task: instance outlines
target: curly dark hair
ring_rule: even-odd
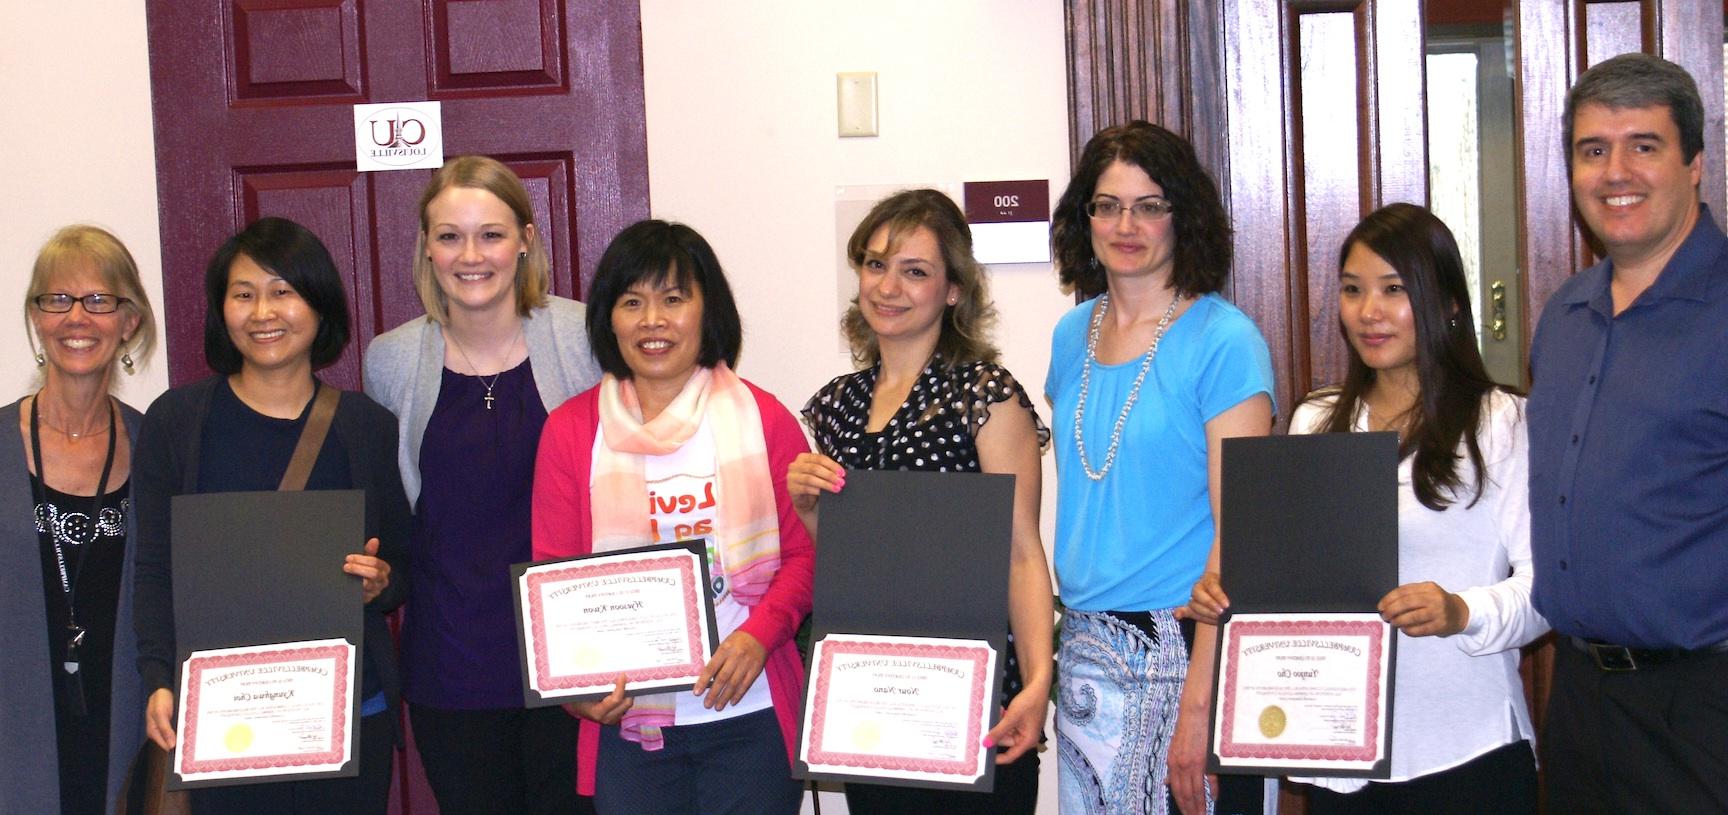
[[[1075,291],[1083,300],[1095,297],[1107,288],[1107,280],[1092,247],[1091,220],[1084,208],[1093,195],[1100,177],[1113,162],[1121,161],[1138,167],[1163,189],[1164,197],[1173,204],[1175,248],[1171,285],[1180,296],[1194,296],[1219,291],[1226,282],[1232,260],[1232,230],[1216,185],[1187,140],[1163,127],[1139,120],[1100,131],[1088,142],[1078,162],[1071,181],[1054,208],[1052,219],[1052,247],[1063,288]]]

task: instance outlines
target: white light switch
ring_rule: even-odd
[[[838,135],[842,137],[869,137],[878,135],[876,72],[843,72],[837,75]]]

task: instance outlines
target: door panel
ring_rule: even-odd
[[[423,313],[410,276],[418,227],[417,200],[432,171],[356,172],[352,104],[430,99],[442,101],[445,154],[488,153],[510,164],[525,181],[552,264],[553,292],[573,297],[583,291],[605,244],[619,228],[649,213],[639,12],[636,0],[470,0],[368,3],[361,0],[150,0],[147,7],[163,246],[165,328],[171,384],[202,377],[203,269],[217,245],[260,215],[280,215],[304,223],[327,244],[348,288],[354,339],[339,360],[319,373],[327,382],[358,389],[363,348],[371,337]],[[392,812],[437,812],[411,748],[397,774]]]
[[[442,101],[445,154],[485,153],[510,163],[527,182],[551,259],[554,292],[567,297],[581,293],[605,244],[619,228],[648,214],[639,10],[634,0],[464,0],[369,4],[359,0],[151,0],[148,11],[164,253],[167,344],[172,384],[202,376],[202,266],[218,244],[243,225],[264,214],[291,217],[313,229],[329,246],[349,286],[355,341],[322,376],[343,387],[358,387],[361,352],[368,338],[422,313],[409,276],[418,224],[415,203],[431,171],[355,172],[351,104],[429,99]]]
[[[1236,231],[1236,262],[1232,277],[1234,299],[1260,326],[1273,353],[1281,427],[1303,394],[1341,377],[1346,352],[1338,328],[1334,289],[1339,243],[1364,213],[1394,200],[1427,201],[1420,16],[1411,4],[1375,2],[1303,2],[1299,0],[1241,0],[1225,3],[1225,76],[1230,168],[1226,196]]]
[[[1338,242],[1361,215],[1387,202],[1427,200],[1422,10],[1417,3],[1337,0],[1205,0],[1169,9],[1146,0],[1069,0],[1071,116],[1075,152],[1097,129],[1135,117],[1150,118],[1188,136],[1223,188],[1236,233],[1231,298],[1257,321],[1271,347],[1283,416],[1308,388],[1337,381],[1342,372],[1343,344],[1337,329],[1333,286]],[[1489,142],[1516,165],[1491,188],[1514,187],[1517,214],[1510,224],[1484,224],[1494,241],[1516,240],[1518,266],[1507,296],[1509,337],[1528,338],[1547,299],[1566,278],[1595,259],[1574,219],[1559,125],[1567,92],[1580,70],[1610,55],[1635,50],[1658,53],[1684,67],[1696,78],[1706,111],[1703,199],[1724,218],[1722,10],[1714,4],[1681,0],[1504,0],[1513,80],[1510,126]],[[1552,645],[1526,649],[1526,691],[1539,726],[1546,704]],[[1301,799],[1285,786],[1281,812],[1301,812]],[[1118,76],[1123,66],[1146,66],[1147,77]],[[1526,368],[1527,338],[1515,349],[1517,368]],[[1169,99],[1172,88],[1191,89],[1194,101]]]

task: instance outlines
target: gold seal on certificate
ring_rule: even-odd
[[[988,643],[976,640],[830,634],[815,645],[800,755],[811,771],[869,778],[969,783],[982,776],[992,753],[981,745],[995,704],[996,654]]]
[[[356,671],[355,648],[344,640],[336,639],[193,652],[182,669],[179,702],[180,739],[172,765],[181,783],[269,780],[273,776],[338,772],[349,760],[349,734],[352,728]]]
[[[564,560],[514,566],[526,702],[531,707],[601,697],[611,693],[620,674],[626,675],[628,692],[659,692],[691,688],[713,651],[716,638],[705,553],[701,543],[671,544]]]
[[[1390,626],[1373,613],[1342,614],[1234,614],[1222,626],[1217,702],[1214,711],[1212,746],[1220,770],[1377,776],[1387,768],[1387,738],[1390,722],[1389,694],[1393,640]]]
[[[1269,739],[1276,739],[1283,733],[1287,724],[1286,716],[1282,708],[1272,705],[1267,707],[1260,713],[1259,724],[1262,735]]]

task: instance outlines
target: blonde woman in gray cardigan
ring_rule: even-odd
[[[427,314],[376,338],[365,356],[365,390],[402,422],[398,455],[403,483],[416,514],[408,569],[416,590],[403,629],[404,693],[427,777],[443,812],[502,811],[527,813],[586,811],[574,794],[576,722],[559,707],[523,710],[513,627],[509,564],[531,559],[529,512],[535,452],[546,415],[568,398],[597,384],[600,372],[589,348],[582,303],[549,296],[548,259],[520,178],[501,163],[479,155],[450,160],[433,178],[421,198],[414,282]]]

